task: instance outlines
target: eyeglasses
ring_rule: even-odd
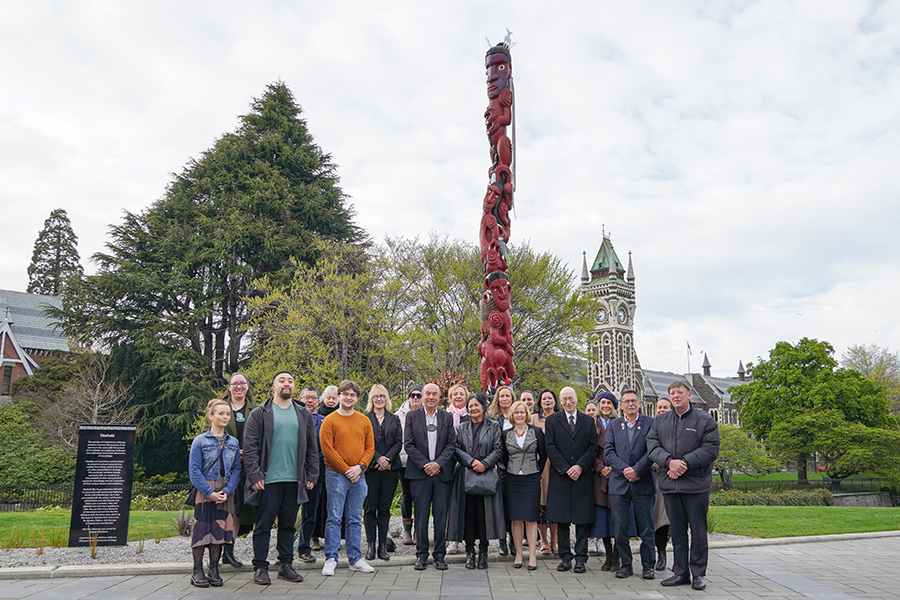
[[[235,382],[233,383],[229,383],[230,387],[234,387],[238,388],[239,387],[246,387],[248,386],[247,382]]]
[[[420,393],[413,393],[408,396],[411,398],[422,398],[422,394]]]

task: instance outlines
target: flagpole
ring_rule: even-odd
[[[689,374],[691,373],[690,366],[690,359],[691,351],[689,341],[687,343],[687,368],[688,366],[687,373]]]

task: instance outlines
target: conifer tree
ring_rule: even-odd
[[[64,209],[59,208],[52,211],[35,241],[31,263],[28,268],[29,282],[27,289],[29,293],[57,296],[64,292],[72,278],[81,279],[83,272],[77,249],[77,238],[72,229],[71,223]]]

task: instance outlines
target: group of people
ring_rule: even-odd
[[[365,415],[354,410],[362,390],[350,380],[324,390],[321,400],[315,388],[302,389],[299,401],[293,400],[294,380],[289,372],[280,372],[272,379],[273,398],[256,407],[249,392],[249,381],[241,372],[231,375],[227,399],[210,401],[207,410],[210,430],[194,439],[190,456],[190,477],[196,489],[192,585],[222,586],[218,562],[241,566],[233,551],[234,537],[252,530],[254,582],[269,585],[268,558],[271,530],[277,519],[278,578],[293,582],[304,580],[293,568],[293,543],[301,510],[298,553],[303,562],[316,562],[311,552],[324,537],[324,576],[333,575],[343,537],[350,571],[373,572],[367,560],[389,560],[393,542],[389,537],[390,509],[399,481],[405,544],[416,544],[415,570],[427,569],[429,554],[436,569],[447,569],[446,555],[464,544],[467,569],[487,569],[488,540],[499,540],[501,555],[514,551],[514,568],[526,566],[523,540],[528,543],[527,570],[537,569],[538,553],[559,555],[558,571],[586,572],[589,539],[602,539],[606,556],[602,569],[625,579],[633,574],[630,537],[640,536],[641,577],[651,579],[666,566],[665,548],[670,527],[674,552],[673,576],[661,582],[665,586],[689,584],[703,590],[707,564],[706,523],[712,464],[718,454],[718,427],[707,413],[691,408],[689,387],[675,381],[657,407],[657,418],[641,414],[638,393],[627,389],[619,400],[607,391],[587,404],[593,415],[578,411],[578,395],[571,386],[561,389],[558,401],[553,391],[523,392],[517,401],[511,388],[503,385],[490,397],[483,393],[469,394],[463,386],[450,387],[446,409],[441,408],[441,389],[434,383],[412,386],[404,403],[394,413],[387,389],[377,384],[369,390]],[[360,544],[363,519],[368,547],[364,558]],[[209,576],[203,570],[204,549],[209,548]]]

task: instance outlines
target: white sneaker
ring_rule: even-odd
[[[337,563],[337,560],[333,558],[328,558],[325,562],[322,571],[322,576],[333,576],[334,574]]]
[[[362,558],[354,563],[349,565],[349,570],[352,571],[366,573],[372,573],[376,570],[371,566]],[[334,570],[332,567],[331,574],[333,574]]]
[[[455,555],[459,553],[458,548],[458,542],[452,541],[447,543],[446,552],[449,555]]]

